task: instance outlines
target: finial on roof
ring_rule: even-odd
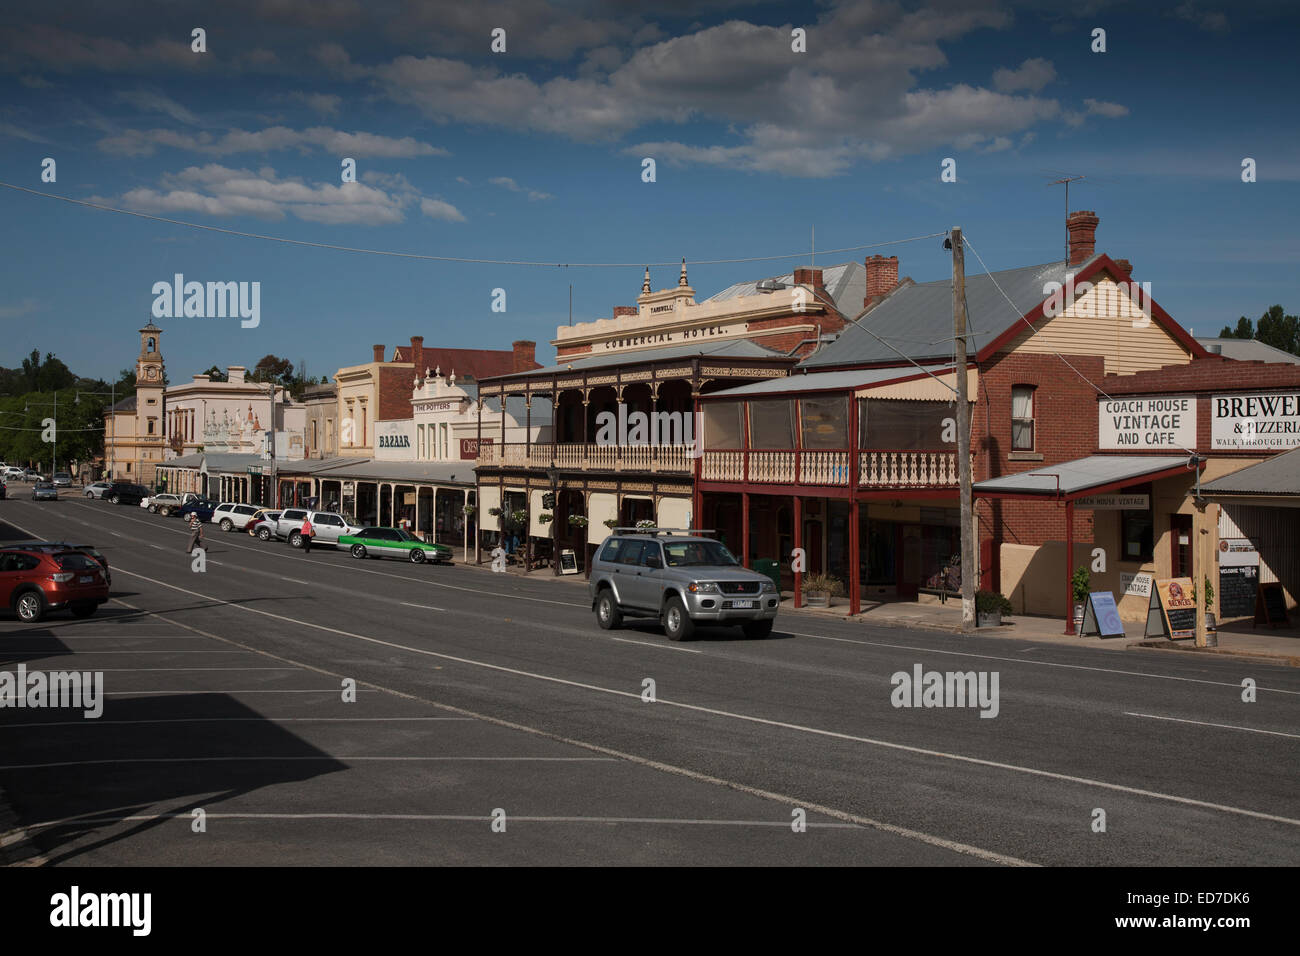
[[[683,256],[679,280],[679,287],[684,287],[688,286],[687,273],[685,258]]]
[[[651,291],[650,280],[650,275],[648,266],[646,266],[643,280],[642,289],[641,288],[642,293],[648,293]]]
[[[440,365],[435,368],[435,376],[441,377]]]
[[[425,378],[429,378],[432,374],[430,369],[426,366],[425,373]]]

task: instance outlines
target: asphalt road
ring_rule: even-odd
[[[765,641],[727,630],[703,631],[691,644],[673,644],[649,623],[599,631],[579,581],[495,574],[472,567],[415,566],[316,549],[310,554],[209,528],[207,572],[192,572],[182,522],[66,494],[60,502],[0,501],[0,540],[35,537],[93,542],[113,564],[113,600],[88,620],[57,614],[32,627],[0,619],[0,669],[103,671],[108,698],[102,718],[85,720],[78,711],[0,709],[0,852],[34,862],[90,864],[373,864],[1294,865],[1300,861],[1300,670],[1250,660],[1164,652],[1057,646],[786,616]],[[976,708],[894,708],[891,674],[922,669],[998,673],[998,716],[983,719]],[[356,702],[343,701],[344,679],[356,680]],[[1246,678],[1257,684],[1256,701],[1242,702]]]

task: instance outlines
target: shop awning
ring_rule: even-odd
[[[1095,455],[1021,473],[976,482],[972,489],[975,497],[999,497],[1072,500],[1079,497],[1122,488],[1141,481],[1150,481],[1189,473],[1188,456],[1151,456]]]
[[[1202,494],[1206,497],[1221,501],[1289,507],[1300,507],[1300,447],[1205,483],[1201,487]]]

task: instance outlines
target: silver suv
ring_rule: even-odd
[[[596,553],[589,584],[592,606],[602,629],[618,628],[624,617],[657,617],[671,641],[689,640],[697,625],[740,625],[747,637],[760,638],[771,634],[780,603],[780,595],[770,577],[743,568],[721,543],[710,538],[662,529],[615,529],[615,534],[606,539]]]
[[[281,511],[274,530],[275,537],[287,540],[292,547],[298,548],[302,547],[301,527],[309,514],[313,530],[313,544],[317,546],[326,546],[337,547],[339,538],[344,535],[355,534],[360,528],[338,513],[313,511],[302,508],[288,508]]]

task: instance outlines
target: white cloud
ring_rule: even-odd
[[[993,87],[1000,92],[1011,92],[1022,90],[1037,92],[1057,78],[1055,68],[1050,61],[1040,58],[1026,59],[1018,69],[998,69],[993,75]]]
[[[189,125],[198,125],[199,118],[189,110],[169,97],[159,93],[145,90],[120,91],[115,94],[115,99],[133,106],[141,112],[162,113],[182,123]]]
[[[1187,2],[1178,7],[1174,12],[1175,16],[1191,23],[1208,32],[1222,32],[1228,30],[1228,21],[1226,15],[1221,12],[1201,10],[1193,2]]]
[[[528,189],[519,185],[513,178],[507,177],[495,177],[488,179],[489,183],[499,186],[513,192],[525,192],[530,201],[538,201],[553,198],[552,194],[546,193],[538,190]]]
[[[20,302],[10,305],[0,306],[0,318],[5,319],[19,318],[33,313],[39,310],[38,303],[33,299],[27,298]]]
[[[1064,122],[1073,127],[1079,127],[1089,116],[1100,116],[1106,118],[1116,118],[1127,116],[1130,112],[1128,108],[1120,104],[1087,98],[1084,101],[1084,109],[1076,111],[1066,111],[1063,115]]]
[[[219,136],[205,131],[193,133],[164,129],[141,130],[128,129],[101,139],[97,144],[103,152],[128,156],[152,155],[159,146],[217,155],[296,149],[305,154],[317,149],[339,156],[383,158],[406,158],[449,155],[447,150],[408,137],[396,138],[361,132],[350,133],[327,127],[314,127],[298,131],[281,125],[255,131],[232,129]]]
[[[300,91],[294,91],[284,95],[287,99],[300,103],[322,116],[332,116],[338,113],[342,100],[340,96],[331,94],[315,93]]]
[[[140,187],[129,191],[116,200],[96,197],[95,201],[159,214],[198,213],[217,217],[250,216],[273,221],[292,216],[300,220],[326,224],[388,225],[405,221],[407,209],[417,204],[424,215],[449,221],[465,221],[461,213],[448,203],[421,196],[401,174],[371,173],[368,182],[341,183],[309,182],[299,177],[282,177],[270,166],[252,170],[207,163],[162,176],[156,187]]]

